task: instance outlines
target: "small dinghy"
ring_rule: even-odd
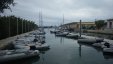
[[[50,33],[54,33],[56,32],[51,30]]]
[[[113,56],[113,48],[103,48],[104,55],[105,54],[112,54]]]
[[[44,44],[39,43],[36,45],[36,49],[39,50],[44,50],[49,49],[49,44],[48,46],[45,42]]]
[[[96,39],[78,39],[78,43],[81,43],[92,44],[96,42]]]
[[[73,38],[77,39],[79,37],[78,34],[70,33],[69,34],[65,36],[68,38]]]
[[[57,36],[64,36],[68,35],[68,32],[60,32],[55,34]]]
[[[30,50],[30,47],[29,46],[21,45],[14,45],[14,48],[17,49],[23,49]]]
[[[113,48],[113,44],[111,44],[107,42],[106,42],[100,47],[103,48]]]
[[[104,38],[95,38],[96,40],[96,42],[103,42],[104,40]]]
[[[101,47],[103,45],[100,43],[93,43],[95,44],[91,44],[96,47]]]
[[[96,47],[102,48],[102,45],[103,47],[105,42],[99,42],[97,43],[93,43],[92,45]]]
[[[98,38],[90,38],[86,39],[78,39],[78,43],[82,43],[93,44],[95,45],[94,43],[103,42],[104,39]],[[96,46],[97,45],[99,44],[96,44]]]
[[[6,50],[4,51],[0,51],[0,63],[13,61],[16,60],[24,59],[27,58],[37,56],[39,55],[39,51],[38,50],[32,51],[31,50],[27,51],[21,52],[21,50]]]
[[[35,34],[40,35],[44,35],[47,34],[43,31],[39,31]]]
[[[52,31],[51,29],[50,33],[55,33],[55,34],[60,32],[60,30],[54,30]]]
[[[102,45],[103,51],[104,53],[109,54],[113,54],[113,44],[107,43],[108,42],[104,43],[103,47]]]

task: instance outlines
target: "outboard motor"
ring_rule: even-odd
[[[30,46],[30,50],[35,50],[37,48],[34,46]]]
[[[35,39],[34,38],[33,42],[37,42],[39,40]]]
[[[103,44],[108,47],[106,48],[110,48],[110,44],[106,42]]]

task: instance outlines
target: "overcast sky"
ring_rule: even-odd
[[[14,7],[10,7],[12,8],[12,12],[11,12],[8,10],[5,11],[4,15],[13,15],[27,19],[34,21],[37,23],[38,23],[39,17],[39,13],[41,10],[42,14],[43,20],[44,21],[44,25],[59,25],[61,24],[63,19],[63,15],[64,15],[64,19],[65,19],[64,23],[74,22],[78,22],[81,18],[83,22],[84,21],[94,21],[96,19],[106,19],[113,18],[113,0],[15,0],[15,3],[17,3]]]

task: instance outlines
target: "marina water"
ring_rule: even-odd
[[[103,54],[102,50],[88,45],[83,44],[79,44],[78,45],[77,40],[73,39],[69,39],[64,37],[57,37],[53,34],[50,33],[50,30],[52,29],[45,29],[46,33],[46,43],[50,45],[50,49],[46,51],[42,51],[42,53],[41,53],[39,58],[33,58],[29,60],[24,61],[20,63],[19,64],[112,64],[113,62],[113,56],[105,55]],[[16,64],[17,64],[19,63],[17,61]]]

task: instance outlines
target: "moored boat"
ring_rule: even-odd
[[[40,44],[36,45],[36,49],[39,50],[45,50],[50,48],[50,46],[48,44],[44,43],[45,44]]]
[[[69,34],[65,36],[68,38],[74,38],[76,39],[80,36],[78,34],[70,33]]]
[[[113,48],[103,48],[103,52],[104,54],[108,54],[113,55]]]
[[[81,43],[92,44],[97,45],[99,44],[93,44],[96,43],[103,42],[104,39],[98,38],[87,38],[83,39],[78,39],[78,42]]]
[[[31,57],[38,56],[39,55],[39,51],[38,50],[32,51],[31,50],[27,51],[21,52],[17,50],[7,50],[3,51],[0,51],[0,63],[13,61],[16,60],[23,59]]]
[[[68,35],[68,32],[60,32],[55,34],[57,36],[64,36]]]

